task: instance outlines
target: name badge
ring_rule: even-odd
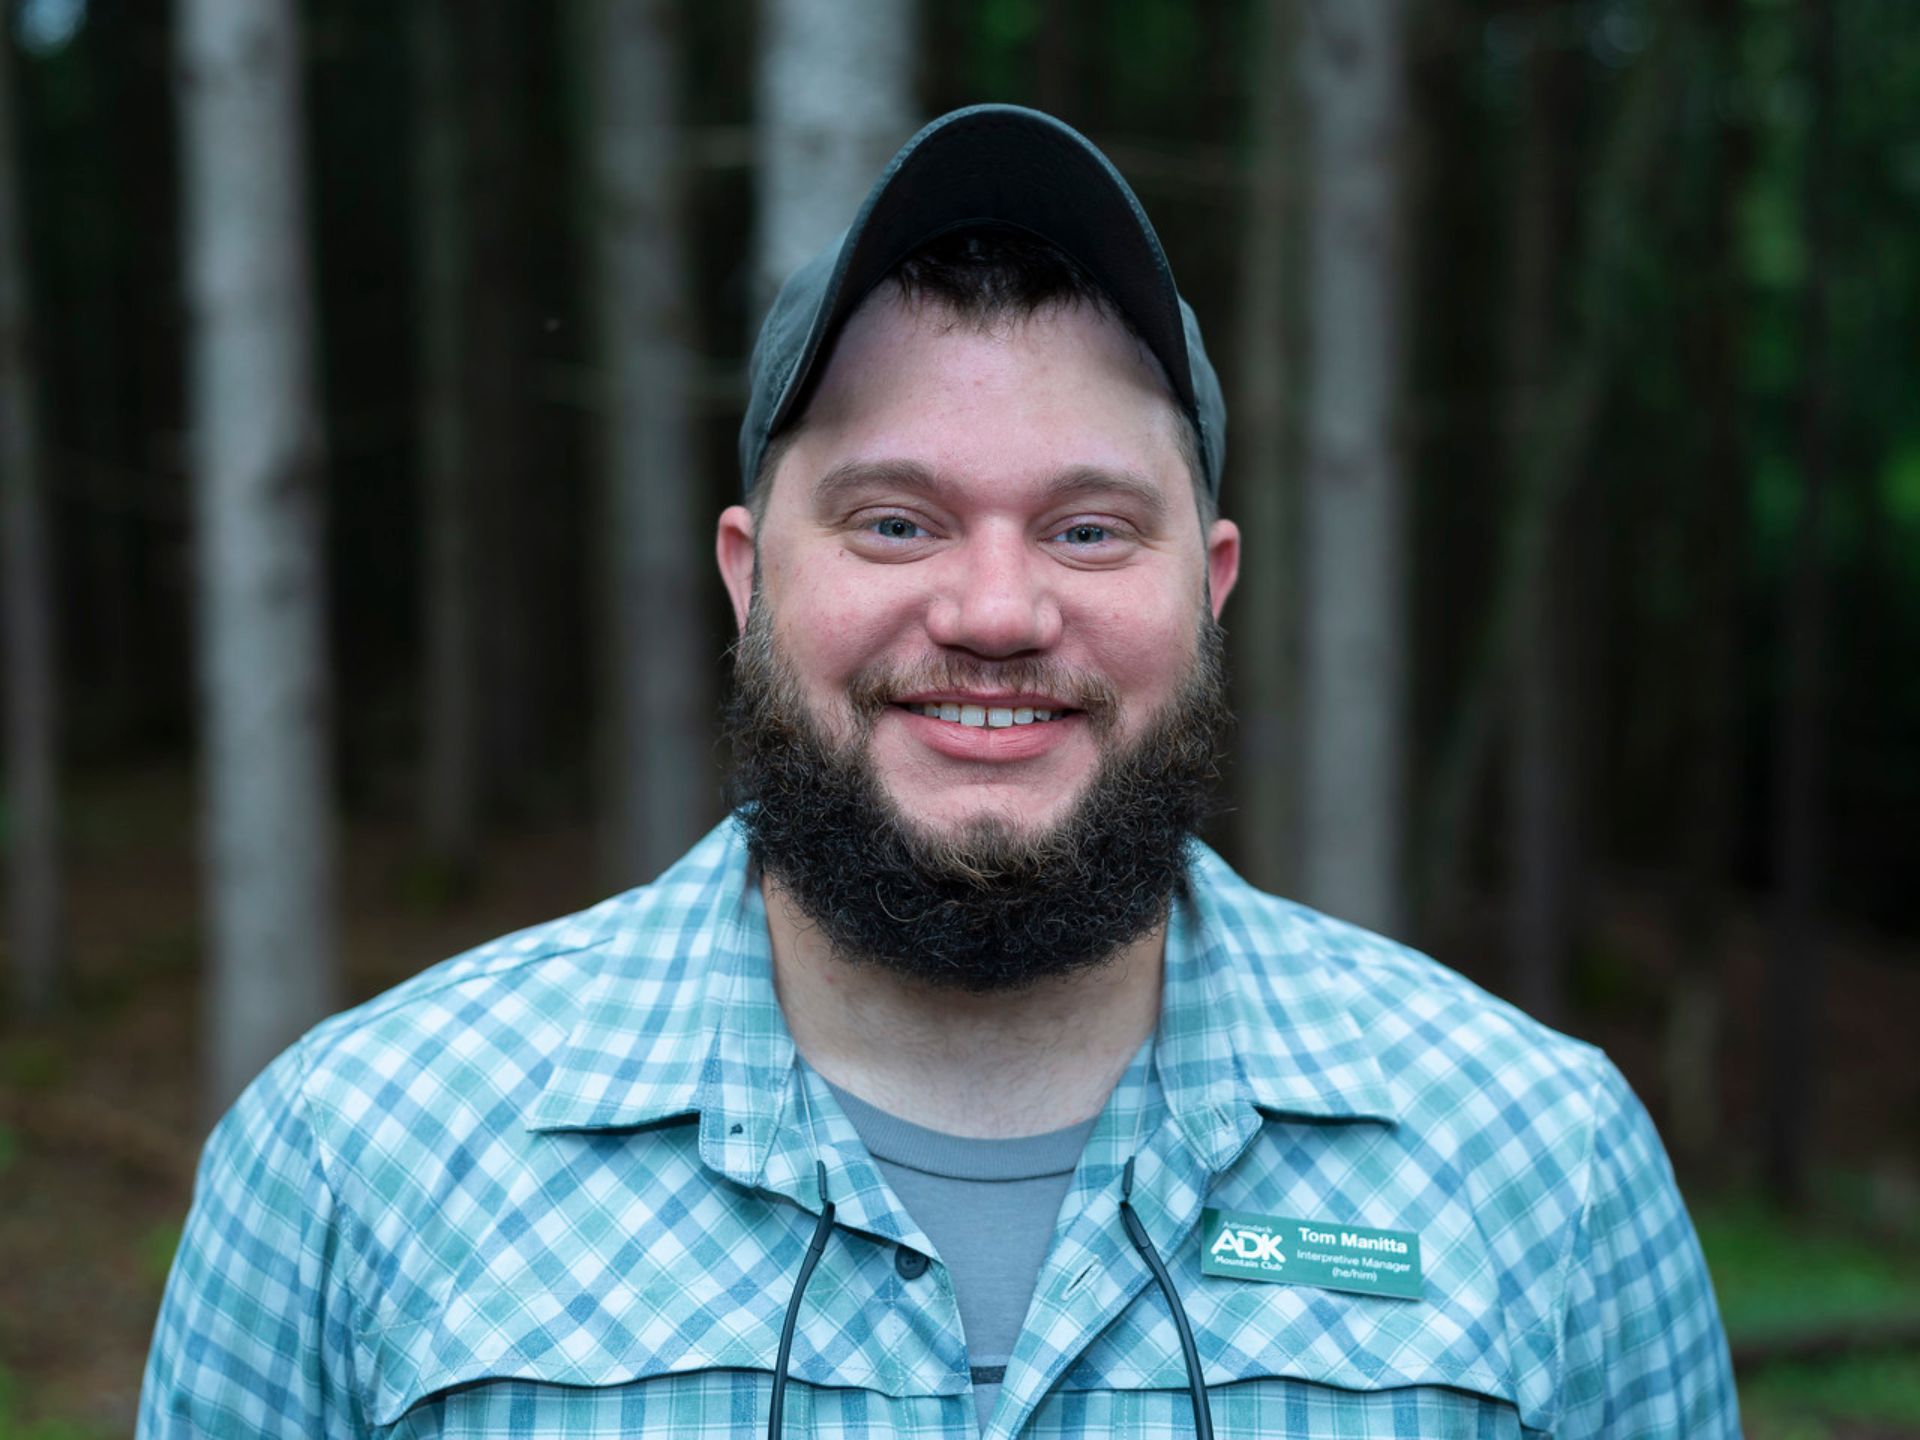
[[[1327,1289],[1399,1299],[1420,1300],[1422,1287],[1419,1241],[1416,1233],[1207,1208],[1202,1217],[1202,1274],[1222,1278],[1314,1286]]]

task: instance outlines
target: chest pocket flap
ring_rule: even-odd
[[[1287,1413],[1312,1412],[1315,1395],[1375,1393],[1388,1405],[1407,1401],[1407,1392],[1423,1387],[1491,1402],[1495,1433],[1518,1432],[1529,1408],[1493,1285],[1460,1287],[1416,1301],[1350,1294],[1304,1285],[1262,1283],[1199,1275],[1196,1255],[1175,1271],[1210,1389],[1274,1381],[1304,1403]],[[1186,1390],[1188,1382],[1176,1329],[1157,1288],[1148,1285],[1069,1369],[1057,1388],[1066,1391]]]
[[[559,1203],[534,1226],[499,1225],[478,1237],[458,1265],[444,1268],[428,1296],[415,1293],[410,1314],[367,1315],[359,1327],[357,1357],[364,1407],[377,1425],[392,1424],[422,1402],[457,1388],[501,1379],[577,1387],[602,1387],[711,1370],[773,1370],[783,1319],[815,1218],[779,1198],[745,1193],[718,1199],[708,1190],[705,1201],[730,1207],[725,1242],[654,1196],[618,1206]],[[808,1287],[789,1365],[790,1377],[805,1384],[872,1390],[891,1396],[958,1394],[968,1384],[962,1346],[927,1323],[903,1294],[890,1243],[837,1229]]]

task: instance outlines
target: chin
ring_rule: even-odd
[[[944,801],[899,794],[890,787],[886,792],[906,831],[927,844],[974,840],[1000,835],[1030,840],[1057,830],[1068,820],[1080,792],[1047,803],[1022,794],[1017,803],[987,802],[961,795]]]

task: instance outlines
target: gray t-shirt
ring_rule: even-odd
[[[1058,1212],[1095,1120],[1043,1135],[1010,1139],[982,1139],[951,1136],[895,1118],[834,1086],[833,1093],[895,1193],[935,1247],[951,1278],[967,1344],[979,1424],[984,1432],[999,1394],[1001,1382],[1053,1235]]]

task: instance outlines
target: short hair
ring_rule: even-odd
[[[1138,326],[1099,283],[1065,251],[1032,233],[998,225],[955,230],[927,241],[894,266],[875,289],[891,285],[910,306],[937,308],[960,321],[983,329],[1009,319],[1023,319],[1050,309],[1073,309],[1084,305],[1119,323],[1147,349]],[[1207,482],[1196,421],[1174,400],[1179,446],[1190,476],[1203,535],[1218,516],[1217,500]],[[804,421],[803,409],[767,442],[746,501],[757,528],[765,513],[773,476]],[[1165,374],[1156,355],[1153,363]]]

